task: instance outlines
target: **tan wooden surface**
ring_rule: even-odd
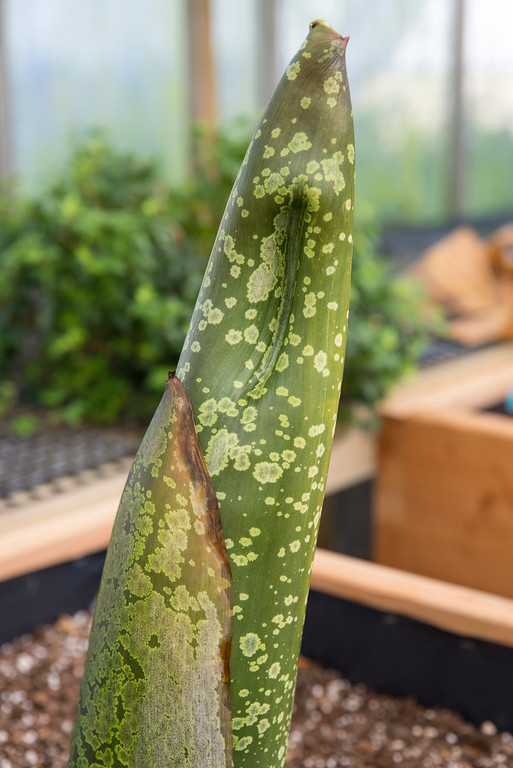
[[[502,401],[513,385],[513,342],[505,342],[432,367],[421,371],[412,379],[400,384],[384,402],[381,411],[384,416],[407,417],[418,410],[474,409]]]
[[[50,487],[39,490],[39,495],[47,498],[34,498],[30,493],[21,493],[12,499],[12,506],[0,505],[0,581],[99,551],[107,547],[114,519],[132,459],[126,459],[121,468],[104,478],[94,477],[91,472],[82,485],[67,478],[58,481],[64,487],[60,494]],[[346,436],[336,438],[327,483],[326,494],[332,494],[372,474],[374,467],[374,441],[370,435],[353,430]]]
[[[454,585],[320,549],[315,554],[311,584],[311,588],[377,609],[410,617],[460,635],[513,646],[513,600]]]
[[[426,411],[407,418],[384,418],[379,448],[379,468],[375,486],[374,533],[375,548],[374,559],[379,563],[513,598],[513,419],[495,414],[449,411],[439,413]]]
[[[352,428],[346,435],[336,436],[334,440],[326,486],[326,494],[330,495],[373,477],[376,466],[376,437],[374,433]]]
[[[189,76],[189,113],[192,122],[205,121],[212,124],[216,122],[216,96],[214,59],[212,45],[210,0],[189,0],[186,4],[188,25],[188,54]]]
[[[125,483],[128,469],[125,464],[124,469],[104,478],[99,478],[82,486],[75,483],[62,493],[50,493],[46,499],[32,499],[27,496],[23,501],[23,505],[3,508],[0,514],[0,581],[87,555],[105,548],[109,540],[115,514]]]

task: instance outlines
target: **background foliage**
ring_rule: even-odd
[[[215,134],[198,129],[195,139],[196,174],[184,185],[174,190],[160,182],[156,163],[118,152],[101,137],[93,137],[73,150],[67,169],[35,199],[24,200],[5,190],[0,197],[0,371],[0,410],[8,413],[15,402],[43,407],[69,423],[89,422],[110,423],[121,418],[150,418],[158,402],[168,371],[176,365],[206,263],[226,201],[248,143],[248,132],[239,124],[234,131]],[[346,420],[353,418],[355,403],[373,407],[397,378],[412,367],[429,338],[429,323],[419,309],[420,291],[415,284],[394,280],[389,266],[375,254],[377,234],[373,227],[360,225],[356,227],[349,335],[341,415]]]

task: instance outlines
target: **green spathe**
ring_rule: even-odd
[[[232,768],[232,749],[228,662],[231,633],[231,576],[219,522],[217,502],[196,437],[189,401],[179,380],[175,377],[168,382],[164,396],[136,456],[120,504],[102,578],[79,701],[71,750],[70,768],[199,768]]]
[[[229,200],[207,270],[177,371],[193,403],[199,437],[220,505],[221,521],[233,571],[234,631],[231,661],[235,768],[275,768],[284,764],[304,611],[341,386],[347,326],[352,240],[354,177],[354,146],[352,116],[344,56],[347,41],[321,21],[312,23],[310,34],[284,75],[252,141]]]

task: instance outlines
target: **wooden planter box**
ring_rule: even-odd
[[[424,704],[451,707],[477,723],[489,718],[500,728],[513,730],[513,703],[503,682],[513,673],[513,600],[449,582],[463,582],[462,573],[473,575],[467,557],[484,569],[484,563],[500,559],[492,554],[491,537],[483,534],[483,521],[494,521],[494,539],[507,538],[513,526],[505,511],[511,488],[511,460],[501,458],[513,436],[506,421],[471,411],[484,402],[497,403],[513,382],[513,345],[505,346],[478,356],[479,381],[475,378],[476,364],[463,361],[423,374],[418,381],[397,392],[384,406],[384,429],[380,440],[376,527],[376,551],[383,559],[404,527],[414,529],[408,505],[417,503],[420,477],[409,483],[413,454],[429,449],[428,431],[431,435],[433,461],[422,460],[423,485],[434,495],[441,471],[456,454],[463,467],[468,454],[481,459],[471,467],[487,467],[480,475],[499,484],[501,503],[487,502],[494,513],[475,518],[465,511],[465,496],[456,502],[458,513],[448,526],[442,514],[427,507],[428,521],[413,539],[419,554],[408,559],[409,571],[416,570],[429,532],[431,561],[445,549],[445,572],[436,579],[318,549],[312,575],[312,587],[305,626],[303,652],[315,660],[337,668],[353,682],[362,682],[395,695],[414,695]],[[39,488],[35,494],[20,494],[0,510],[0,614],[5,617],[9,612],[19,617],[18,634],[63,612],[87,606],[98,586],[104,554],[130,462],[83,486],[75,481],[60,481],[63,493],[55,495],[51,489]],[[373,437],[355,433],[335,442],[327,490],[330,494],[371,477],[375,464]],[[484,426],[471,441],[475,426],[462,431],[462,420],[471,418]],[[442,475],[458,489],[455,469]],[[489,436],[485,455],[480,447],[482,430]],[[448,556],[461,535],[458,558]],[[443,461],[436,459],[437,447],[446,445]],[[502,561],[506,564],[508,545],[500,547]],[[449,572],[446,564],[457,559],[457,567]],[[477,469],[472,470],[469,483],[477,480]],[[411,544],[393,550],[409,553]],[[468,481],[467,470],[460,470],[461,480]],[[489,463],[493,449],[499,463]],[[428,569],[430,558],[426,556],[421,567]]]
[[[513,388],[513,344],[504,344],[469,356],[425,374],[417,385],[398,391],[384,404],[382,429],[379,442],[374,512],[374,558],[376,562],[419,574],[513,598],[513,420],[511,416],[482,412],[501,402]]]

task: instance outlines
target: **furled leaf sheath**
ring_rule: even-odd
[[[194,408],[198,433],[220,506],[221,521],[233,571],[234,607],[234,634],[231,658],[234,759],[236,768],[276,768],[284,764],[302,625],[341,385],[347,327],[352,239],[354,176],[353,124],[344,55],[347,42],[323,22],[313,22],[309,36],[286,71],[252,141],[228,203],[207,270],[178,369]]]
[[[229,657],[231,634],[231,575],[220,524],[216,499],[197,439],[189,400],[178,378],[173,376],[138,452],[123,494],[110,544],[96,610],[75,725],[70,764],[72,768],[108,767],[113,768],[229,768],[233,765],[229,691]]]

